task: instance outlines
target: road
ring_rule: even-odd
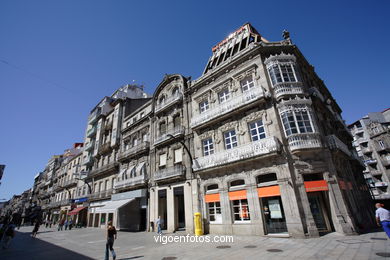
[[[383,232],[376,232],[355,236],[344,236],[336,233],[332,233],[319,238],[303,239],[281,238],[246,236],[233,236],[234,242],[230,243],[192,243],[188,242],[163,244],[155,241],[154,233],[140,232],[135,233],[125,232],[118,232],[118,238],[115,242],[114,248],[117,254],[117,260],[138,259],[267,259],[299,260],[312,259],[352,259],[363,260],[390,259],[390,241]],[[30,238],[31,227],[22,227],[17,233],[9,249],[0,250],[0,259],[4,260],[43,259],[65,260],[92,259],[104,259],[105,245],[105,230],[93,228],[76,229],[58,232],[55,228],[42,228],[36,238]],[[174,234],[167,234],[164,236],[180,236],[184,239],[185,233],[178,233]],[[387,258],[376,254],[389,254]]]

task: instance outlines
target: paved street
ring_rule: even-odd
[[[390,240],[386,239],[385,232],[375,232],[358,236],[345,236],[334,233],[320,238],[310,239],[296,239],[242,236],[234,236],[234,243],[169,243],[165,245],[155,242],[154,234],[142,232],[137,233],[119,232],[114,248],[117,254],[117,259],[173,259],[285,259],[327,259],[331,260],[340,259],[356,259],[360,260],[367,259],[390,259],[385,257],[378,256],[377,253],[385,253],[390,254]],[[54,259],[58,260],[65,259],[104,259],[105,235],[104,230],[91,228],[57,232],[55,228],[47,229],[42,227],[36,239],[29,237],[32,227],[22,227],[18,232],[9,249],[0,251],[0,259]],[[175,235],[186,235],[183,233],[176,233]],[[174,234],[166,234],[170,236]]]

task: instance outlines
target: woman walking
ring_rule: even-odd
[[[115,228],[112,224],[112,220],[108,222],[107,233],[107,238],[105,256],[105,260],[109,260],[109,250],[111,251],[113,259],[115,260],[116,258],[116,254],[113,248],[113,245],[116,238],[117,240],[117,232]]]
[[[39,229],[40,225],[41,224],[39,220],[37,220],[34,226],[34,228],[32,232],[32,237],[35,238]]]

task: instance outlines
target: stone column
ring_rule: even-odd
[[[175,214],[175,207],[174,198],[173,187],[166,189],[167,211],[167,231],[170,232],[174,232],[175,230],[176,225]]]
[[[186,233],[191,234],[195,233],[194,232],[193,215],[194,214],[193,209],[193,204],[192,185],[194,182],[187,181],[184,185],[184,195],[185,219]],[[195,181],[195,186],[196,184],[196,179]]]
[[[250,213],[250,217],[251,225],[253,225],[252,230],[252,235],[259,235],[263,236],[264,234],[264,228],[263,222],[262,213],[259,200],[256,183],[250,183],[250,184],[247,188],[247,196]]]

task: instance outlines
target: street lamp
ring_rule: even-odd
[[[92,189],[88,182],[85,181],[85,179],[77,178],[76,179],[76,180],[80,180],[84,182],[84,184],[86,184],[87,185],[89,190],[89,194],[92,194]],[[83,172],[80,172],[80,176],[82,173],[89,173],[85,171],[81,171]]]

